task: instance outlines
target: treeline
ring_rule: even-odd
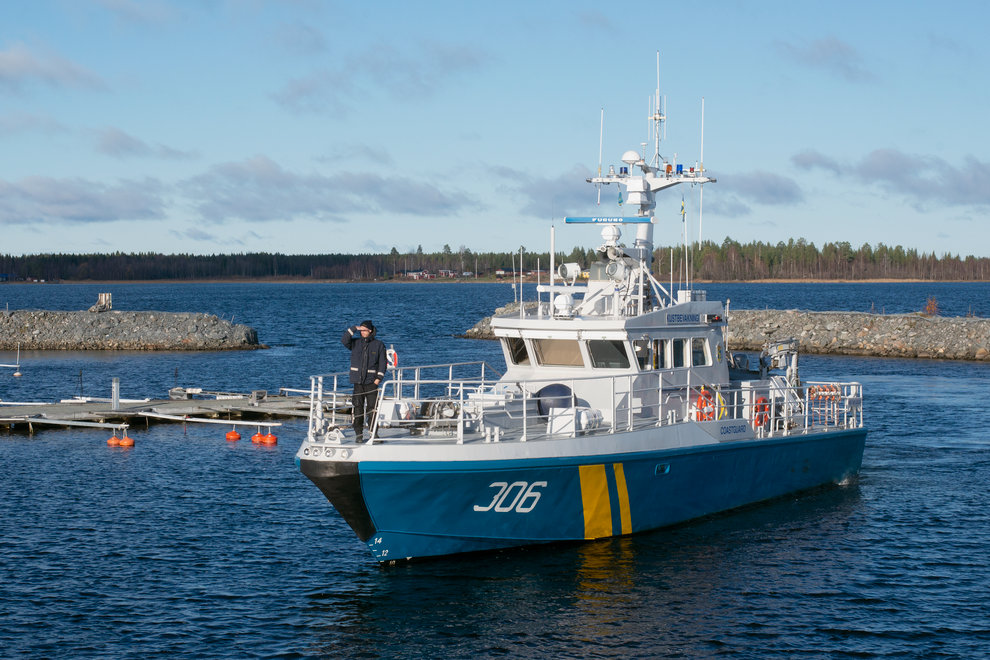
[[[510,272],[519,269],[520,253],[475,253],[465,247],[455,251],[446,246],[440,253],[424,253],[420,247],[413,253],[400,253],[394,247],[389,254],[357,254],[290,255],[277,253],[257,253],[209,255],[141,253],[79,254],[43,254],[20,256],[0,255],[0,280],[15,281],[35,280],[58,281],[104,280],[109,281],[233,279],[379,280],[403,277],[405,273],[426,271],[435,274],[443,270],[451,271],[461,278],[464,273],[490,278],[499,270]],[[535,254],[523,251],[523,269],[548,268],[549,253]],[[586,263],[589,255],[578,248],[567,259]]]
[[[0,281],[78,281],[95,280],[118,281],[153,280],[250,279],[383,280],[403,277],[406,273],[451,271],[460,277],[493,278],[498,270],[508,273],[520,270],[519,252],[494,252],[476,253],[465,247],[455,250],[446,245],[441,252],[424,253],[420,247],[412,253],[364,254],[295,255],[260,253],[205,255],[148,253],[0,255]],[[687,260],[693,280],[738,281],[758,279],[860,280],[865,279],[986,280],[990,277],[990,259],[936,254],[882,244],[853,248],[849,242],[827,243],[820,249],[800,238],[774,244],[759,242],[742,244],[727,237],[721,244],[708,241],[690,246]],[[678,278],[683,274],[685,259],[683,247],[658,247],[654,267],[659,279],[666,279],[671,269]],[[530,253],[523,248],[522,271],[548,270],[550,253]],[[573,249],[570,254],[557,253],[556,262],[576,262],[586,268],[596,257],[594,250]]]
[[[893,247],[880,243],[874,247],[867,243],[855,249],[849,242],[825,243],[821,249],[802,238],[774,244],[759,242],[743,244],[727,238],[720,244],[708,241],[690,247],[688,260],[693,279],[720,281],[732,281],[762,279],[862,280],[873,279],[958,280],[987,280],[990,276],[990,258],[969,256],[961,257],[948,254],[938,257],[934,252],[928,253],[898,245]],[[670,248],[661,248],[656,257],[664,263],[656,265],[659,273],[669,272],[671,260]],[[674,273],[682,272],[684,250],[674,247]]]

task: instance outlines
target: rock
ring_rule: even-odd
[[[884,315],[850,312],[800,312],[796,315],[775,310],[734,310],[729,313],[728,348],[736,350],[761,350],[766,337],[759,329],[772,322],[776,327],[771,339],[798,338],[801,352],[836,354],[918,358],[990,360],[990,319],[928,317],[915,314]],[[868,333],[861,333],[862,328],[870,328]]]
[[[474,339],[495,339],[494,335],[491,329],[491,321],[492,317],[485,317],[478,322],[471,328],[466,331],[463,335],[459,335],[460,337]],[[493,316],[497,316],[506,315],[513,312],[518,314],[519,310],[519,302],[514,302],[501,307],[497,308]],[[531,302],[526,302],[526,310],[536,309],[537,303],[533,301]]]
[[[14,350],[20,345],[21,350],[157,350],[206,351],[266,348],[258,342],[257,332],[253,328],[223,320],[211,315],[186,313],[107,311],[99,313],[32,310],[15,310],[0,316],[0,350]]]

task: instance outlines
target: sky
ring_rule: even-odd
[[[623,214],[614,185],[598,193],[585,179],[597,170],[601,137],[604,169],[650,138],[647,117],[656,82],[657,52],[667,122],[661,155],[694,166],[701,157],[714,185],[676,187],[657,196],[656,244],[680,244],[682,197],[689,212],[691,240],[842,242],[897,245],[927,253],[990,257],[990,39],[990,2],[855,1],[560,2],[338,2],[315,0],[14,0],[0,3],[0,254],[143,252],[205,254],[263,252],[296,254],[436,251],[547,250],[553,224],[557,251],[598,246],[600,237],[561,222],[566,215]]]

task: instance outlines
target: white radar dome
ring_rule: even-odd
[[[622,161],[630,165],[640,161],[641,157],[637,151],[633,150],[629,150],[624,152],[621,158]]]
[[[573,305],[573,299],[571,295],[567,294],[561,294],[556,296],[555,297],[553,303],[555,311],[555,315],[560,316],[571,316]]]
[[[615,245],[621,236],[621,230],[616,225],[606,225],[602,228],[601,235],[603,240],[610,245]]]

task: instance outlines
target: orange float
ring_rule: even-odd
[[[710,421],[715,419],[715,408],[714,397],[712,392],[703,388],[699,393],[696,404],[696,421]]]
[[[236,430],[232,430],[227,432],[225,437],[228,442],[235,442],[241,440],[241,436]]]
[[[111,438],[107,439],[107,445],[112,447],[119,446],[120,442],[120,439],[115,435],[114,434]]]
[[[753,424],[754,428],[757,428],[765,426],[769,420],[769,404],[766,398],[761,396],[755,401],[753,409]]]
[[[134,444],[134,440],[126,435],[125,435],[119,439],[119,447],[133,447],[135,443]]]
[[[264,437],[264,435],[260,433],[260,430],[253,435],[252,434],[251,439],[252,443],[259,444],[261,443]]]
[[[261,443],[267,445],[273,445],[277,444],[277,436],[269,432],[262,437]]]

